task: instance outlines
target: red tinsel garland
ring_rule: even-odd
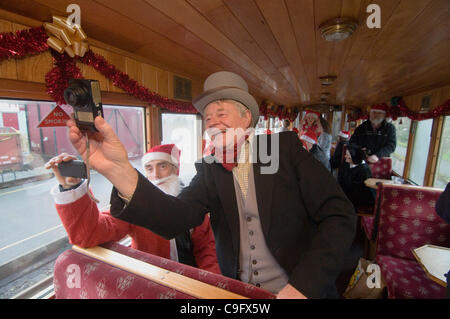
[[[402,98],[398,98],[400,99],[396,99],[396,105],[394,105],[388,110],[393,120],[395,120],[399,117],[407,117],[413,120],[420,121],[447,115],[450,111],[450,99],[449,99],[441,105],[430,111],[425,113],[417,113],[410,110],[406,105]]]
[[[90,66],[91,66],[96,70],[112,81],[114,85],[124,90],[124,91],[140,100],[169,110],[173,112],[182,113],[189,113],[194,114],[198,112],[191,103],[176,101],[162,96],[154,92],[149,91],[148,89],[142,86],[136,81],[132,79],[126,74],[120,71],[114,66],[107,62],[103,56],[96,54],[90,50],[78,61]]]
[[[74,78],[83,78],[80,69],[76,66],[75,59],[70,58],[67,54],[60,54],[52,50],[51,52],[53,57],[54,66],[45,76],[47,92],[53,99],[57,104],[66,104],[64,97],[64,91],[68,86],[69,79]]]
[[[6,59],[12,58],[17,59],[47,51],[49,47],[46,42],[48,37],[43,27],[37,27],[29,29],[6,33],[0,33],[0,62]]]

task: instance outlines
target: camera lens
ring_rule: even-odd
[[[64,91],[64,98],[67,104],[71,105],[71,106],[80,108],[84,108],[86,107],[88,103],[87,103],[89,96],[89,91],[83,86],[78,83],[75,83],[71,85]]]

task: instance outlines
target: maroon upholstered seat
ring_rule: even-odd
[[[54,286],[56,298],[62,299],[66,298],[73,299],[193,299],[194,297],[137,275],[125,271],[103,262],[72,250],[67,250],[57,258],[54,269]],[[261,288],[203,270],[192,267],[114,243],[110,243],[101,246],[122,254],[203,282],[252,299],[269,299],[276,298],[273,294]],[[74,274],[74,265],[78,268],[80,279],[78,284],[71,279]]]
[[[388,293],[388,298],[393,299],[417,299],[421,298],[428,299],[439,299],[445,297],[445,288],[436,283],[428,278],[418,262],[387,256],[380,255],[376,257],[376,261],[379,265],[386,282]]]
[[[371,170],[373,179],[374,178],[381,179],[391,179],[392,171],[392,158],[379,158],[379,162],[372,164],[373,163],[368,163],[369,166]]]
[[[386,280],[389,298],[445,298],[445,288],[436,284],[427,277],[415,259],[412,250],[427,244],[431,244],[450,248],[450,226],[438,216],[435,210],[435,204],[442,191],[437,189],[402,185],[382,185],[382,200],[380,206],[380,212],[376,245],[376,261],[380,266],[382,274]]]

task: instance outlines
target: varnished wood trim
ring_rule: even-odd
[[[407,148],[407,152],[405,160],[405,164],[403,174],[403,179],[407,180],[409,177],[412,156],[415,136],[415,132],[417,128],[417,123],[414,122],[416,121],[412,121],[411,123]]]
[[[436,172],[438,155],[439,155],[440,144],[443,131],[444,117],[441,117],[434,119],[433,123],[431,139],[430,144],[430,149],[427,164],[426,172],[425,181],[427,181],[426,186],[433,186]]]
[[[139,260],[99,246],[85,249],[73,245],[73,250],[111,265],[131,273],[145,278],[162,285],[201,299],[248,299],[248,298],[231,292],[173,272],[167,270],[144,262]]]

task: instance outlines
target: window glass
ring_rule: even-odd
[[[297,128],[298,130],[300,127],[300,119],[301,115],[300,112],[299,112],[295,120],[293,127]]]
[[[337,138],[338,135],[341,129],[342,113],[341,111],[336,111],[334,112],[333,113],[333,123],[332,132],[333,142],[336,142]]]
[[[255,128],[255,135],[257,135],[264,134],[266,130],[267,123],[268,119],[267,121],[264,116],[260,116],[257,124]]]
[[[185,185],[189,184],[191,179],[196,173],[194,162],[201,157],[201,137],[202,135],[201,120],[199,116],[191,114],[162,113],[162,144],[175,144],[181,150],[180,165],[180,178]]]
[[[446,116],[444,122],[443,130],[440,143],[439,154],[437,164],[435,179],[434,183],[434,187],[445,188],[450,181],[450,116]]]
[[[416,127],[415,132],[414,143],[412,153],[411,164],[409,176],[409,179],[413,182],[419,185],[424,185],[425,173],[426,169],[430,143],[433,120],[429,119],[430,120],[426,120],[415,122]]]
[[[64,152],[75,155],[77,154],[68,139],[66,127],[37,128],[38,123],[55,107],[55,103],[38,101],[8,100],[0,100],[0,219],[0,266],[32,251],[67,236],[55,208],[53,199],[50,194],[50,189],[57,185],[56,179],[50,171],[45,169],[44,165],[48,160],[56,155]],[[124,144],[132,163],[138,164],[144,152],[145,141],[144,128],[144,108],[130,107],[104,106],[105,119],[110,123]],[[92,170],[91,175],[91,186],[95,195],[100,201],[98,207],[105,210],[108,206],[111,189],[111,184],[101,175]],[[72,110],[71,106],[62,105],[62,109],[71,114]]]
[[[412,121],[408,118],[399,118],[391,123],[396,127],[396,133],[397,143],[396,148],[393,154],[391,155],[392,159],[392,167],[395,172],[400,175],[403,175],[406,157],[409,138],[410,128]]]

